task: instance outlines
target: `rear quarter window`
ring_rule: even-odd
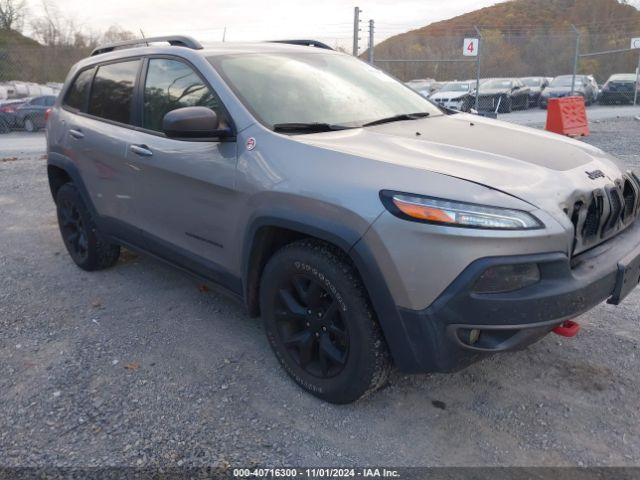
[[[86,102],[88,95],[91,82],[94,72],[94,68],[83,71],[76,77],[68,91],[65,98],[64,103],[65,106],[75,110],[81,111],[85,109]]]
[[[88,113],[101,118],[125,124],[131,124],[134,90],[136,79],[140,64],[138,60],[103,65],[98,67],[91,90]]]

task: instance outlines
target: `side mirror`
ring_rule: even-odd
[[[163,130],[167,137],[179,139],[221,139],[232,136],[231,130],[227,128],[221,129],[219,120],[217,114],[211,109],[204,107],[184,107],[169,112],[164,116],[163,123]]]

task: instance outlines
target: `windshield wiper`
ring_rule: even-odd
[[[367,127],[372,126],[399,121],[411,120],[415,120],[427,117],[431,114],[428,112],[419,112],[417,113],[403,114],[397,115],[390,117],[381,119],[371,122],[364,124],[363,127]]]
[[[314,133],[345,130],[357,127],[352,127],[340,125],[336,125],[325,123],[280,123],[273,126],[274,131],[285,133]]]

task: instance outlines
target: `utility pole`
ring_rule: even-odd
[[[574,95],[575,91],[576,78],[577,74],[578,67],[580,55],[580,50],[581,32],[572,24],[571,26],[576,34],[576,45],[574,62],[572,82],[571,90],[570,95]]]
[[[368,60],[369,64],[373,65],[374,61],[374,35],[375,23],[373,19],[372,19],[370,20],[369,21],[369,32],[368,55]]]
[[[482,42],[482,34],[480,29],[476,26],[473,26],[476,32],[478,37],[478,48],[476,60],[476,82],[475,109],[477,113],[479,110],[479,98],[480,92],[479,92],[481,72],[481,64]]]
[[[634,106],[637,105],[638,95],[638,89],[640,86],[640,57],[639,60],[638,66],[636,72],[635,92],[634,93]]]
[[[227,27],[225,25],[222,38],[222,42],[225,42],[226,40]]]
[[[358,57],[359,51],[360,19],[360,15],[362,11],[359,7],[355,7],[354,12],[354,21],[353,44],[353,55]]]

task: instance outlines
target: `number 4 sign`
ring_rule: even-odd
[[[464,38],[463,56],[471,56],[473,57],[478,56],[479,43],[479,39],[475,38]]]

